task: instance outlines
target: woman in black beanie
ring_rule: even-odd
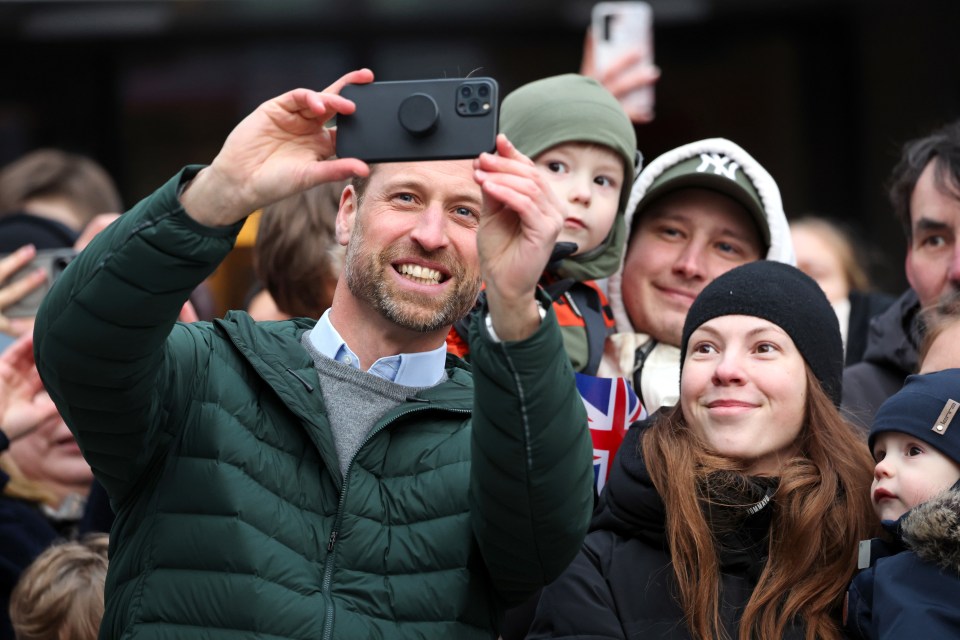
[[[843,350],[836,316],[818,285],[796,268],[763,260],[738,267],[717,278],[701,292],[689,311],[683,330],[680,401],[632,427],[619,451],[581,553],[559,579],[544,590],[529,638],[800,638],[840,638],[839,615],[846,586],[856,569],[856,544],[875,530],[868,493],[873,465],[861,435],[839,415]]]

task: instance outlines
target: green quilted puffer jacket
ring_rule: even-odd
[[[211,323],[177,324],[174,319],[189,294],[229,252],[240,225],[216,230],[195,223],[179,206],[176,189],[199,169],[190,167],[105,230],[67,269],[45,301],[36,324],[35,351],[43,379],[118,513],[112,534],[102,638],[304,638],[494,638],[505,610],[560,574],[579,549],[592,508],[592,458],[586,418],[552,312],[529,340],[495,344],[475,325],[472,368],[450,357],[446,381],[417,395],[382,417],[341,477],[316,371],[299,338],[313,320],[255,324],[242,312]]]

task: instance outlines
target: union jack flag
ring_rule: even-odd
[[[638,397],[625,378],[600,378],[576,372],[576,384],[587,411],[588,423],[593,443],[593,459],[595,482],[598,494],[603,489],[617,451],[629,426],[635,421],[645,418],[647,414]]]

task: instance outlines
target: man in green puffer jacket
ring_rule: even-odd
[[[345,84],[372,81],[369,69],[348,73],[323,92],[297,89],[263,104],[234,129],[210,167],[190,167],[102,232],[59,279],[39,314],[34,338],[40,374],[116,509],[101,638],[494,638],[504,611],[559,575],[580,548],[592,506],[592,458],[586,419],[554,315],[535,288],[564,220],[531,162],[501,136],[496,153],[469,160],[368,166],[357,159],[334,159],[334,136],[323,123],[355,106],[337,94]],[[357,176],[343,194],[337,222],[337,240],[347,246],[347,264],[329,312],[319,319],[256,324],[241,312],[211,323],[177,324],[176,315],[190,293],[226,256],[247,213],[318,183]],[[474,321],[472,368],[445,354],[444,339],[451,325],[474,301],[482,277],[488,306]]]

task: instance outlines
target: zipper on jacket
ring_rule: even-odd
[[[313,393],[314,388],[311,384],[298,374],[291,368],[286,368],[286,371],[294,377],[303,385],[307,392]]]
[[[575,302],[571,294],[570,295],[569,291],[563,293],[563,299],[566,300],[570,307],[577,317],[582,318],[584,317],[578,306]]]
[[[427,410],[430,406],[425,404],[410,409],[393,417],[390,421],[379,425],[370,431],[352,456],[347,466],[344,476],[333,527],[329,536],[327,547],[328,553],[325,564],[322,582],[321,591],[327,598],[327,607],[324,620],[322,638],[328,640],[332,637],[333,621],[333,606],[330,592],[334,562],[334,551],[340,528],[342,524],[343,508],[345,504],[349,478],[356,458],[362,448],[376,435],[391,424],[404,417],[416,412]],[[472,409],[458,409],[447,407],[438,407],[439,411],[472,415]],[[432,401],[421,399],[417,399],[429,404]]]

